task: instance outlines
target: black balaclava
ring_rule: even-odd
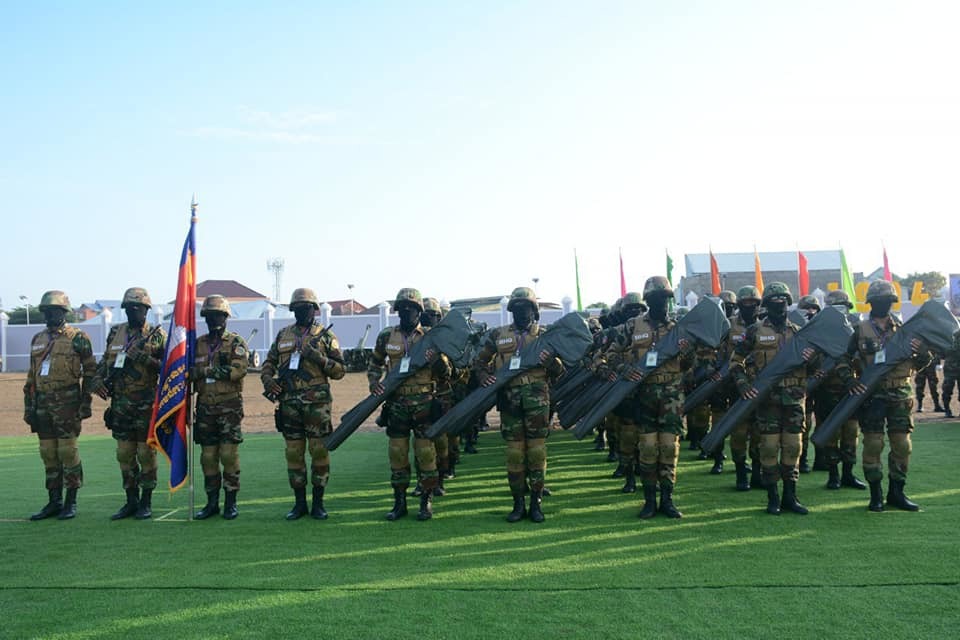
[[[871,305],[870,316],[874,318],[882,318],[888,316],[894,300],[892,297],[887,296],[875,299],[870,303]]]
[[[432,310],[422,312],[420,319],[421,326],[428,327],[435,327],[441,320],[441,313]]]
[[[737,304],[733,303],[725,302],[723,305],[723,309],[726,317],[729,319],[733,317],[737,309]]]
[[[771,323],[777,326],[784,325],[786,318],[786,313],[788,304],[786,298],[777,296],[769,298],[763,305],[767,310],[767,316]]]
[[[43,308],[42,312],[44,316],[46,325],[50,329],[56,329],[62,327],[65,323],[66,312],[63,308],[51,306]]]
[[[528,330],[534,320],[534,311],[532,303],[526,301],[515,305],[512,311],[513,319],[513,323],[516,328],[522,331]]]
[[[213,335],[218,337],[222,335],[225,329],[227,321],[227,314],[219,312],[209,312],[205,315],[205,319],[209,334]]]
[[[317,310],[315,306],[311,303],[299,303],[292,306],[291,309],[296,319],[296,325],[300,327],[308,327],[313,324]]]
[[[145,324],[148,309],[145,305],[139,304],[130,304],[124,308],[128,323],[131,328],[138,329],[142,328]]]
[[[749,303],[745,302],[738,303],[739,310],[741,319],[745,325],[751,325],[756,321],[758,308],[755,302],[751,301]]]
[[[623,309],[623,314],[625,321],[638,316],[643,312],[643,307],[638,304],[631,304]]]
[[[650,318],[659,324],[664,324],[667,320],[667,314],[669,294],[659,293],[649,295],[645,300],[649,308],[649,312]]]
[[[400,322],[400,329],[405,333],[409,333],[416,329],[420,322],[421,309],[415,304],[408,302],[402,302],[396,307]]]

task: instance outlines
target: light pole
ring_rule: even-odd
[[[26,314],[26,324],[29,325],[30,323],[29,310],[30,306],[29,304],[28,297],[24,295],[19,295],[19,299],[24,302],[25,306]]]
[[[532,280],[534,287],[535,294],[539,295],[538,294],[538,288],[537,286],[539,282],[540,278],[538,277],[533,277]]]
[[[350,292],[350,314],[348,315],[354,316],[354,303],[353,292],[354,284],[347,284],[348,288]]]

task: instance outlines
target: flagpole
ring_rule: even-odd
[[[192,380],[188,381],[187,393],[185,401],[185,408],[187,412],[186,427],[186,432],[188,451],[188,489],[189,493],[188,504],[188,521],[193,521],[195,512],[194,479],[194,475],[195,445],[192,437],[194,417],[193,413],[194,395],[194,385]],[[198,203],[195,192],[192,198],[191,205],[192,223],[196,220]],[[196,309],[192,308],[189,313],[196,313]]]

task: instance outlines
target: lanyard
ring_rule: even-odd
[[[884,348],[886,339],[886,331],[879,328],[871,317],[870,323],[878,339],[881,349]]]
[[[123,348],[123,352],[127,352],[129,348],[133,341],[142,336],[143,332],[146,327],[141,327],[138,334],[128,333],[128,335]]]
[[[209,348],[209,358],[212,363],[213,356],[216,355],[222,346],[223,343],[222,334],[218,339],[215,346],[212,341],[208,340]]]
[[[52,350],[54,346],[55,341],[63,332],[61,328],[55,331],[48,330],[48,343],[40,359],[41,363],[42,362],[47,359]]]
[[[518,332],[514,331],[515,337],[517,344],[516,348],[515,355],[519,355],[522,348],[523,348],[525,341],[525,337],[527,333],[527,330]]]
[[[401,337],[404,347],[404,356],[408,356],[409,348],[408,336],[401,329],[400,333]],[[411,332],[410,336],[416,335],[416,329]]]
[[[296,351],[301,351],[301,347],[304,339],[310,332],[313,325],[310,325],[305,328],[302,334],[297,335],[296,342]]]

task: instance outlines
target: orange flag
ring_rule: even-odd
[[[762,296],[764,288],[763,278],[759,256],[755,247],[755,285],[758,290]]]
[[[799,295],[804,296],[809,294],[809,278],[808,263],[804,254],[798,251],[798,273]]]
[[[712,293],[714,296],[718,296],[721,291],[720,277],[718,264],[714,255],[713,255],[711,249],[710,254],[711,285]]]

